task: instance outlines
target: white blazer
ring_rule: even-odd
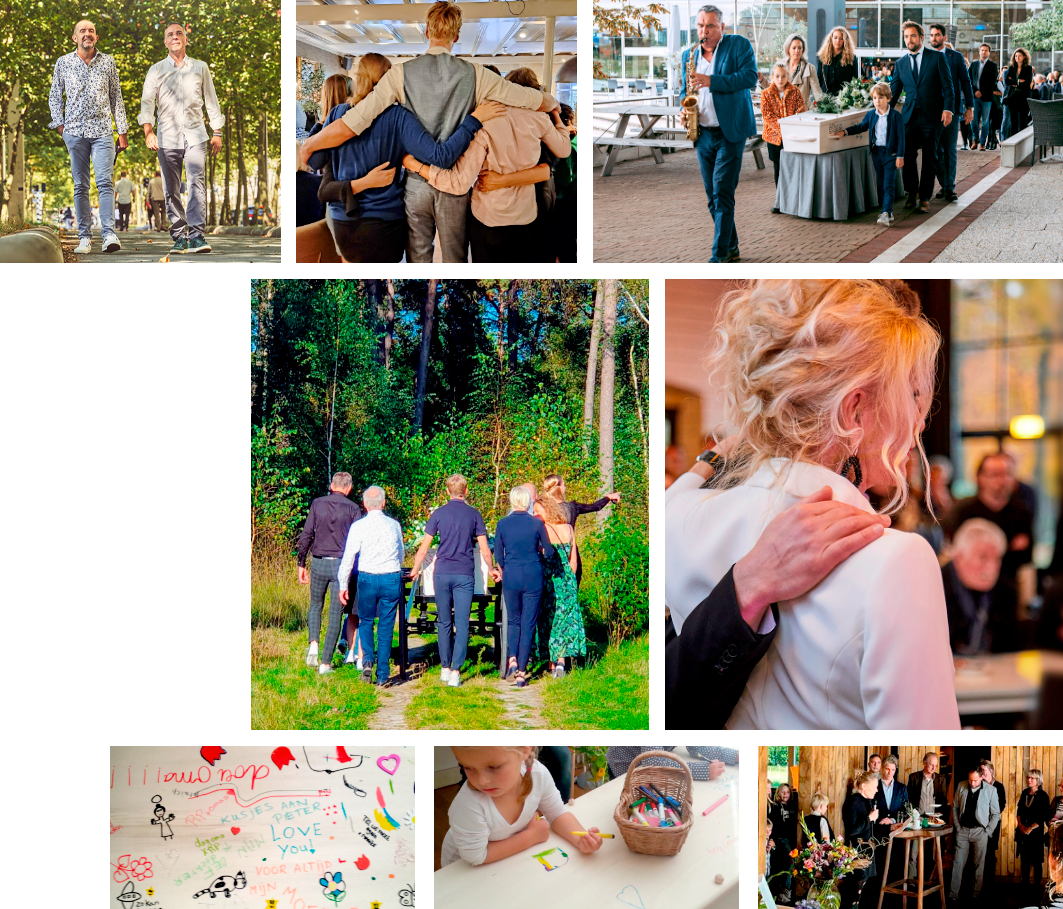
[[[769,650],[754,669],[726,727],[732,729],[960,729],[941,572],[931,546],[919,535],[886,529],[883,536],[849,558],[806,596],[779,604],[779,630]],[[871,513],[871,505],[850,481],[822,467],[777,458],[741,486],[723,491],[700,489],[701,477],[685,473],[666,492],[665,598],[678,634],[687,615],[706,597],[734,563],[750,551],[768,523],[780,512],[828,484],[836,499]]]

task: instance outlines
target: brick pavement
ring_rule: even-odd
[[[600,177],[600,167],[594,170],[594,261],[599,262],[707,262],[711,255],[712,229],[696,156],[692,150],[665,155],[665,164],[655,165],[652,158],[620,162],[608,178]],[[904,210],[902,201],[895,208],[896,223],[890,229],[877,225],[878,208],[845,222],[810,220],[771,212],[775,196],[773,172],[765,154],[765,170],[757,170],[751,152],[744,156],[741,177],[736,193],[736,223],[743,262],[838,262],[883,235],[888,235],[886,247],[899,239],[907,222],[920,223],[927,217]],[[1000,161],[996,152],[958,152],[957,179],[958,185],[983,168],[995,169]],[[945,204],[937,200],[931,202],[931,213],[941,209]]]

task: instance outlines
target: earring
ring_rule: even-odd
[[[845,460],[840,471],[840,475],[848,478],[850,468],[854,471],[854,476],[851,481],[858,489],[862,482],[862,471],[859,459],[857,455],[853,454]]]

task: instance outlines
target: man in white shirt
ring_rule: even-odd
[[[369,682],[373,681],[373,666],[372,653],[376,652],[376,683],[383,686],[388,680],[390,672],[390,651],[396,613],[403,596],[401,569],[405,554],[401,527],[398,522],[384,514],[385,491],[377,486],[371,486],[363,492],[363,505],[367,515],[350,526],[338,574],[341,604],[346,605],[348,598],[348,583],[356,555],[359,563],[358,584],[358,632],[361,650],[364,655],[362,679]],[[377,621],[375,649],[373,638],[373,619]],[[324,674],[329,671],[323,662],[318,671]]]
[[[136,195],[134,184],[128,179],[127,172],[122,171],[120,180],[115,185],[115,192],[118,211],[117,230],[128,231],[130,222],[130,213]]]
[[[143,126],[147,148],[157,151],[163,179],[171,236],[174,242],[169,254],[206,253],[211,249],[203,237],[206,212],[206,196],[204,176],[208,138],[201,109],[206,106],[213,135],[209,140],[211,154],[218,154],[222,144],[221,130],[225,122],[207,64],[186,55],[187,37],[183,25],[172,23],[166,27],[164,40],[169,51],[168,57],[149,68],[143,89],[139,121]],[[186,169],[188,188],[187,212],[181,197],[181,165]],[[158,101],[158,135],[153,128],[153,110]]]

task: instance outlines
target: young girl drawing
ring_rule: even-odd
[[[441,865],[445,866],[462,858],[474,866],[498,861],[547,841],[551,830],[583,853],[594,853],[603,842],[596,827],[587,828],[585,836],[575,836],[572,831],[584,831],[583,826],[567,808],[548,771],[536,758],[538,748],[530,746],[503,747],[456,747],[452,749],[467,778],[449,809],[450,827],[442,844]]]

